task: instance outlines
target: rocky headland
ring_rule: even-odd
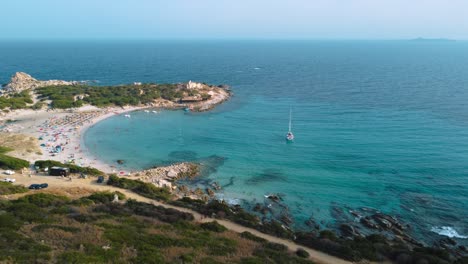
[[[52,80],[41,81],[34,78],[30,75],[26,73],[22,72],[16,72],[11,78],[10,82],[4,87],[4,92],[9,93],[18,93],[29,89],[33,89],[50,86],[69,85],[76,85],[81,83],[77,81]]]

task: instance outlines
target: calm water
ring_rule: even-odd
[[[281,192],[298,228],[306,228],[303,222],[311,217],[323,227],[335,227],[346,219],[335,212],[367,207],[375,208],[398,217],[412,226],[411,234],[429,241],[441,237],[430,230],[441,232],[443,227],[466,243],[468,228],[468,42],[428,43],[396,41],[316,42],[247,41],[241,42],[73,42],[0,43],[0,82],[5,83],[14,71],[25,71],[40,79],[97,80],[103,85],[135,82],[184,82],[191,80],[217,84],[225,83],[231,85],[235,95],[233,99],[211,112],[193,114],[180,111],[165,111],[157,115],[141,112],[132,113],[131,120],[119,115],[97,124],[84,135],[84,142],[91,153],[112,164],[118,159],[125,159],[127,169],[138,169],[183,160],[197,160],[211,166],[198,185],[216,181],[225,188],[217,195],[231,201],[264,203],[264,194]],[[297,140],[289,145],[284,141],[290,106],[293,111],[293,130]]]

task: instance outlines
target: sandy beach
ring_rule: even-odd
[[[104,172],[109,173],[121,172],[122,170],[116,166],[104,163],[97,157],[93,157],[82,144],[82,136],[86,130],[95,124],[109,117],[147,108],[149,107],[113,107],[101,109],[93,106],[84,106],[80,108],[72,110],[42,110],[38,111],[30,110],[15,110],[0,118],[0,122],[10,120],[1,130],[7,133],[28,135],[37,138],[41,153],[31,152],[12,153],[13,156],[31,161],[32,163],[37,160],[54,160],[65,163],[72,162],[80,166],[88,166],[96,168]]]

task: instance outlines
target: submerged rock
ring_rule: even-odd
[[[360,219],[360,223],[361,223],[365,226],[371,229],[379,229],[379,227],[371,218],[367,217],[364,217]]]

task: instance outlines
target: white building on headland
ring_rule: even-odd
[[[200,89],[204,87],[204,84],[195,82],[193,82],[190,80],[187,84],[186,88],[190,90],[191,89]]]

